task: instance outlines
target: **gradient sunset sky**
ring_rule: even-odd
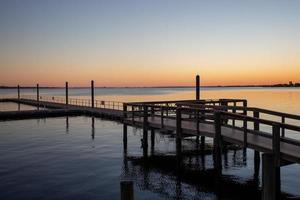
[[[268,0],[250,1],[209,0],[205,1],[173,0],[139,0],[133,1],[123,0],[119,1],[109,0],[103,1],[97,0],[0,0],[0,85],[7,85],[12,86],[19,84],[28,86],[38,83],[45,86],[63,86],[66,80],[73,86],[87,86],[93,78],[97,86],[136,86],[193,85],[195,75],[200,73],[202,85],[272,84],[291,81],[300,82],[300,0],[288,0],[272,1]]]

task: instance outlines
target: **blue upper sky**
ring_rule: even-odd
[[[269,70],[274,69],[278,74],[287,69],[295,73],[299,73],[300,33],[300,1],[294,0],[277,1],[261,0],[237,1],[221,0],[198,1],[155,0],[117,1],[109,0],[105,1],[95,0],[0,0],[0,54],[1,84],[14,84],[14,76],[25,83],[30,85],[30,80],[38,80],[42,77],[59,75],[56,71],[60,70],[63,75],[60,81],[65,77],[76,80],[83,68],[87,70],[97,72],[105,84],[114,84],[105,78],[105,73],[112,74],[113,81],[117,81],[120,77],[116,74],[116,70],[124,74],[133,72],[137,77],[143,73],[157,75],[154,71],[159,69],[165,74],[172,67],[174,77],[179,77],[182,73],[187,76],[197,73],[207,74],[207,84],[214,84],[214,71],[227,69],[242,70],[240,74],[252,73],[253,68]],[[169,79],[160,84],[187,84],[188,80],[177,78],[176,81]],[[152,82],[150,78],[130,82],[129,85],[142,84],[148,85]],[[279,80],[276,73],[273,81],[286,81],[294,76],[290,76],[286,79]],[[85,72],[81,78],[87,79],[94,74]],[[26,69],[28,78],[18,71]],[[44,81],[48,84],[57,84],[56,82]],[[245,78],[246,83],[252,83],[250,79]],[[128,74],[128,78],[133,78]]]

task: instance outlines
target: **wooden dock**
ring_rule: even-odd
[[[157,129],[161,131],[168,132],[176,137],[176,153],[178,160],[178,167],[181,168],[182,158],[182,140],[186,137],[194,137],[199,144],[201,139],[201,145],[205,146],[205,137],[213,138],[214,147],[213,156],[215,170],[220,177],[222,170],[222,150],[224,145],[228,143],[255,150],[255,170],[259,170],[260,156],[260,152],[262,156],[263,199],[278,199],[280,191],[280,167],[289,164],[296,163],[300,163],[300,141],[289,137],[286,133],[291,131],[300,132],[300,127],[295,125],[286,123],[286,121],[293,120],[299,122],[300,116],[247,106],[247,100],[229,99],[220,99],[218,100],[172,101],[129,103],[124,104],[124,145],[127,145],[127,125],[139,127],[143,128],[143,153],[146,158],[148,154],[148,130]],[[273,121],[264,117],[267,115],[277,117],[280,121]],[[262,126],[270,128],[261,129]]]
[[[1,102],[13,102],[15,103],[29,105],[37,107],[37,109],[41,108],[42,109],[49,109],[47,110],[17,111],[9,112],[11,111],[5,112],[0,112],[0,119],[4,120],[15,119],[20,119],[21,113],[25,113],[22,119],[28,118],[43,117],[49,117],[53,116],[53,111],[54,109],[58,116],[59,111],[63,115],[87,115],[105,118],[108,119],[118,120],[119,121],[123,119],[122,103],[118,102],[109,102],[105,101],[97,102],[97,107],[91,107],[89,100],[77,99],[70,99],[74,102],[71,104],[66,104],[64,99],[58,97],[52,98],[48,97],[44,97],[38,101],[30,96],[18,99],[16,98],[2,99]]]

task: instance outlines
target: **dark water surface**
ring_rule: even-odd
[[[161,159],[160,164],[148,167],[124,158],[122,139],[123,125],[118,123],[94,118],[94,125],[92,125],[93,120],[89,117],[66,117],[62,118],[53,118],[0,122],[0,199],[120,199],[120,180],[134,180],[135,194],[136,199],[216,199],[216,195],[213,189],[202,182],[210,182],[209,176],[197,183],[184,179],[180,179],[172,173],[167,159]],[[223,172],[225,176],[230,177],[230,181],[242,185],[253,179],[253,151],[247,150],[247,162],[243,161],[243,153],[239,151],[229,151]],[[299,186],[300,182],[300,165],[291,165],[282,168],[282,191],[300,196]],[[133,129],[128,127],[128,145],[127,156],[141,157],[142,153],[140,140],[142,136],[141,129]],[[174,139],[166,135],[155,134],[155,154],[164,153],[173,154],[175,149]],[[186,157],[186,163],[192,166],[200,162],[197,157]],[[205,170],[212,169],[212,159],[209,154],[205,159]],[[193,144],[186,140],[183,147],[187,149]],[[240,199],[233,195],[227,194],[225,199]],[[203,165],[198,168],[203,170]]]
[[[120,199],[120,180],[134,180],[135,199],[217,199],[216,190],[210,184],[213,178],[209,173],[213,167],[212,156],[185,156],[185,163],[188,169],[196,168],[204,174],[192,173],[179,178],[174,172],[174,156],[155,159],[151,165],[139,161],[142,154],[141,143],[142,133],[140,129],[128,128],[128,159],[124,159],[122,139],[124,125],[114,122],[94,118],[94,127],[90,117],[65,117],[41,119],[12,121],[0,121],[0,199]],[[224,98],[239,98],[248,99],[248,106],[255,106],[300,115],[300,88],[202,88],[201,93],[201,98],[209,99]],[[245,153],[239,150],[228,150],[227,154],[223,156],[223,169],[224,181],[223,186],[226,190],[222,195],[222,199],[242,199],[236,193],[243,195],[243,199],[260,199],[259,191],[252,186],[261,186],[260,176],[259,172],[258,182],[254,180],[253,151],[249,150]],[[97,99],[121,101],[170,100],[183,99],[193,99],[195,94],[193,88],[157,88],[113,89],[97,88],[95,94]],[[281,168],[281,187],[283,193],[287,193],[295,199],[300,199],[300,164],[293,164]],[[175,155],[175,139],[169,136],[156,133],[154,155]],[[34,110],[34,107],[9,103],[0,103],[0,111],[19,110]],[[70,96],[80,98],[90,98],[90,89],[70,89]],[[41,95],[64,96],[64,89],[41,89]],[[6,97],[17,94],[15,89],[0,90],[0,97]],[[195,145],[186,139],[183,146],[184,150],[193,149]],[[35,95],[35,89],[22,89],[20,94]],[[299,140],[299,133],[287,131],[286,136]],[[297,121],[287,121],[287,123],[299,125]],[[280,120],[268,116],[266,117],[271,120]],[[207,138],[208,143],[212,142]],[[262,127],[263,131],[267,127]],[[138,159],[129,159],[133,157]]]

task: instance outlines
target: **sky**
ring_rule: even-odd
[[[300,0],[247,0],[243,1],[237,0],[212,0],[206,1],[194,0],[105,0],[0,0],[0,85],[14,86],[18,84],[28,86],[38,84],[46,86],[63,86],[66,80],[72,86],[88,86],[93,78],[96,86],[176,86],[193,85],[197,73],[201,78],[201,85],[237,85],[285,83],[289,81],[300,82]]]

